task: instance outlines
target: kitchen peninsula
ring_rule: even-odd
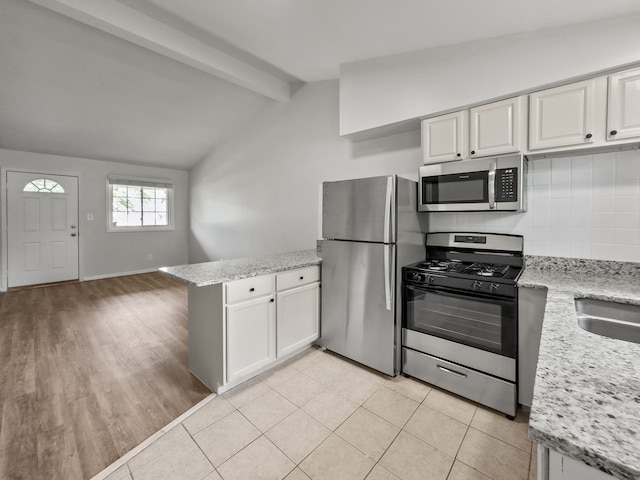
[[[519,287],[547,288],[548,290],[529,426],[529,436],[539,444],[538,461],[539,478],[557,479],[582,478],[591,480],[603,478],[640,479],[640,344],[613,339],[585,331],[578,326],[575,302],[575,298],[591,298],[608,301],[640,305],[640,264],[541,257],[531,257],[518,283]]]
[[[219,394],[300,352],[313,343],[319,337],[320,268],[321,259],[314,249],[259,257],[251,257],[161,268],[162,272],[188,284],[188,328],[189,370],[209,388]]]

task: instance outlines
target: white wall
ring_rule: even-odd
[[[161,266],[179,265],[187,262],[188,234],[188,171],[129,165],[120,163],[0,149],[0,166],[9,170],[20,170],[79,176],[79,223],[80,245],[80,273],[82,278],[87,279],[155,269]],[[175,230],[159,232],[107,232],[107,202],[106,179],[108,174],[113,174],[173,180],[175,193]],[[87,221],[87,213],[93,213],[94,221]],[[0,203],[3,209],[6,199],[3,192]],[[153,261],[146,260],[149,253],[153,255]]]
[[[525,239],[525,254],[537,255],[640,262],[640,149],[622,152],[549,159],[538,159],[529,162],[528,212],[522,213],[434,213],[429,215],[429,231],[469,231],[509,233],[523,235]]]
[[[272,107],[201,162],[190,173],[190,199],[191,217],[190,262],[224,259],[314,248],[319,235],[320,188],[323,181],[398,173],[415,179],[421,161],[419,132],[415,131],[355,144],[338,136],[338,81],[326,81],[304,85],[291,101]]]
[[[355,62],[342,65],[340,75],[340,131],[342,136],[478,104],[559,83],[605,70],[640,62],[640,14],[573,26],[416,51],[403,54]]]
[[[189,262],[196,262],[314,248],[319,234],[320,188],[322,181],[397,173],[414,178],[421,163],[419,132],[414,131],[354,144],[338,135],[338,95],[336,81],[306,84],[290,102],[273,108],[197,165],[190,173],[191,232]],[[640,262],[640,150],[529,161],[528,193],[529,209],[523,213],[435,213],[429,215],[429,231],[471,231],[508,233],[525,235],[525,254]]]

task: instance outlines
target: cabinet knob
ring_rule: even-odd
[[[472,154],[470,155],[475,155],[476,152],[472,150],[470,153]]]
[[[610,135],[616,135],[618,133],[617,130],[612,130],[610,133]]]
[[[272,297],[272,299],[270,299],[271,304],[272,303],[275,301]]]
[[[588,133],[590,134],[586,134],[586,138],[588,139],[592,138],[592,134]]]
[[[300,276],[299,279],[302,280],[305,278],[302,276]]]
[[[461,154],[459,153],[456,154],[457,157],[461,157]]]
[[[249,292],[254,292],[255,291],[255,287],[254,289],[253,287],[249,289]]]

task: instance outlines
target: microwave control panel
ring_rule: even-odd
[[[518,200],[518,168],[505,168],[496,170],[496,202],[514,202]]]

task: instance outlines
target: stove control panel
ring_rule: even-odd
[[[507,286],[506,285],[488,281],[482,281],[474,280],[471,285],[471,289],[474,291],[487,293],[494,294],[503,294],[503,293]]]
[[[433,273],[418,269],[408,268],[403,269],[403,276],[404,282],[408,285],[412,285],[426,289],[430,287],[436,289],[446,289],[450,291],[465,292],[469,294],[475,293],[492,296],[511,297],[516,297],[516,287],[514,282],[505,282],[498,278],[494,279],[485,277],[477,278],[469,278],[469,275],[455,274],[445,272],[439,273]]]
[[[411,282],[418,284],[433,285],[435,281],[434,275],[432,275],[420,272],[410,271],[405,272],[405,279]]]

